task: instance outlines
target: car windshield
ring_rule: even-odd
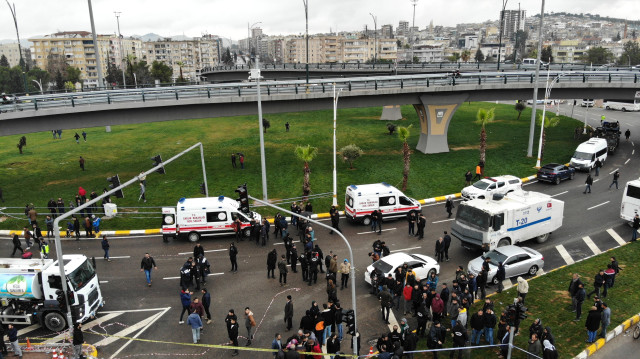
[[[587,153],[581,152],[576,151],[573,156],[573,158],[581,160],[591,160],[592,156],[592,154],[591,153]]]
[[[472,185],[475,187],[482,190],[485,190],[491,183],[484,181],[481,180],[476,182]]]
[[[495,250],[485,253],[486,254],[482,255],[482,259],[485,260],[486,258],[490,258],[490,263],[496,266],[498,266],[500,262],[504,263],[504,261],[508,258],[505,255]]]
[[[383,260],[379,260],[373,263],[373,267],[384,274],[391,272],[393,268],[391,265]]]
[[[456,216],[456,220],[476,228],[485,230],[489,228],[490,218],[489,214],[477,208],[469,206],[463,203],[458,208]]]
[[[78,290],[84,287],[96,274],[94,268],[88,260],[85,260],[85,262],[67,276],[74,290]]]

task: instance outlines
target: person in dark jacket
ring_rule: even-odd
[[[82,352],[82,346],[85,342],[83,335],[81,323],[74,323],[73,328],[73,346],[74,358],[81,358]]]
[[[286,286],[287,284],[287,276],[288,270],[285,254],[281,255],[281,259],[278,263],[277,265],[279,270],[279,280],[280,286]]]
[[[305,331],[313,331],[315,328],[314,317],[312,314],[310,310],[307,310],[305,314],[301,319],[299,327],[301,328]]]
[[[451,236],[447,234],[449,233],[446,231],[444,231],[444,237],[443,235],[444,244],[444,248],[445,260],[448,262],[450,259],[448,253],[451,243]]]
[[[210,311],[211,297],[206,288],[203,288],[201,292],[202,292],[203,296],[202,297],[202,305],[206,314],[207,318],[206,324],[210,324],[211,322],[211,316]]]
[[[157,267],[153,257],[150,256],[149,253],[145,253],[145,255],[141,261],[141,271],[144,271],[145,273],[148,286],[150,287],[152,282],[151,275],[152,269],[157,269]]]
[[[579,321],[581,317],[582,309],[582,304],[586,298],[586,291],[585,291],[582,283],[578,283],[578,290],[576,294],[576,317],[573,321]]]
[[[591,174],[588,174],[588,176],[585,182],[585,189],[582,194],[591,193],[591,186],[593,183],[593,179],[591,176]]]
[[[334,354],[339,352],[340,350],[340,341],[338,337],[337,333],[333,333],[327,341],[326,346],[326,352],[329,353]]]
[[[104,235],[101,243],[103,251],[104,251],[104,259],[110,262],[111,261],[109,255],[109,253],[110,245],[106,235]]]
[[[599,298],[601,295],[601,289],[604,285],[605,283],[605,279],[604,270],[600,269],[598,273],[598,274],[595,275],[594,280],[593,287],[594,285],[594,290],[590,292],[586,295],[587,299],[590,299],[591,294],[596,294]]]
[[[436,259],[438,263],[444,261],[444,242],[442,237],[440,237],[435,243],[435,249]]]
[[[552,329],[548,326],[546,326],[543,330],[543,332],[540,338],[540,340],[544,342],[546,340],[550,342],[553,346],[555,343],[555,339],[552,333]]]
[[[493,336],[493,332],[495,327],[497,323],[497,319],[492,309],[490,308],[486,308],[483,315],[484,333],[485,339],[489,345],[493,345],[494,341]]]
[[[536,334],[538,338],[542,338],[543,329],[541,321],[538,317],[531,325],[529,329],[529,336],[530,338],[532,334]]]
[[[496,277],[498,281],[498,288],[497,293],[501,293],[504,288],[503,283],[505,279],[506,274],[503,262],[499,262],[498,268],[497,272]]]
[[[198,258],[201,254],[203,257],[205,252],[204,249],[200,243],[196,243],[193,250],[193,258]]]
[[[238,328],[237,319],[235,318],[231,318],[227,329],[228,331],[228,336],[230,340],[231,341],[227,344],[237,347],[238,345]],[[238,354],[237,348],[233,350],[232,356],[237,356]]]
[[[439,321],[435,321],[432,326],[430,332],[427,344],[430,349],[442,349],[446,340],[446,330]],[[433,358],[436,359],[438,358],[438,352],[434,350],[433,354]]]
[[[414,332],[410,331],[405,331],[404,339],[404,343],[403,347],[405,351],[412,351],[416,350],[417,346],[418,338],[417,336]],[[405,353],[404,356],[408,359],[413,359],[413,353]]]
[[[11,256],[12,258],[15,254],[16,250],[20,250],[22,255],[24,252],[24,250],[22,249],[20,240],[18,235],[16,234],[14,234],[12,241],[14,248],[13,246],[13,251]]]
[[[271,278],[275,279],[275,274],[274,274],[276,266],[277,260],[277,254],[276,249],[273,249],[272,251],[268,253],[267,263],[267,267],[268,271],[267,278]]]
[[[556,349],[552,343],[551,344],[549,340],[544,340],[543,343],[543,359],[558,359],[558,353]]]
[[[481,336],[485,328],[484,314],[482,310],[477,311],[479,312],[474,313],[471,317],[470,321],[470,325],[472,330],[471,343],[473,345],[479,345]]]
[[[383,321],[387,324],[390,324],[388,320],[393,298],[392,294],[389,292],[388,287],[384,285],[382,290],[379,295],[380,304],[381,304],[382,317]],[[385,314],[386,311],[386,316]]]
[[[452,214],[452,210],[454,207],[453,201],[451,197],[447,197],[445,204],[445,208],[447,213],[448,213],[448,217],[446,218],[450,218]]]
[[[468,339],[468,335],[466,330],[460,321],[457,321],[456,324],[452,330],[453,346],[455,348],[461,348],[465,347],[465,345]],[[459,349],[450,351],[450,358],[453,358],[456,351],[458,355],[458,359],[461,359],[463,351],[462,349]],[[480,336],[478,335],[478,341]]]
[[[588,314],[586,321],[585,326],[587,330],[588,336],[586,343],[594,343],[596,339],[597,331],[599,329],[601,321],[601,314],[594,305],[592,307]]]
[[[287,331],[291,330],[292,326],[292,321],[294,313],[293,303],[292,302],[292,297],[291,295],[287,295],[287,301],[285,305],[284,314],[284,320],[287,325],[286,331],[287,329]]]

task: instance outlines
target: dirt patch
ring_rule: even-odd
[[[13,162],[6,165],[9,167],[19,166],[28,165],[28,162]]]
[[[388,151],[382,151],[368,150],[364,152],[367,155],[378,155],[397,154],[402,154],[402,151],[400,150]]]
[[[570,302],[571,299],[568,291],[552,291],[554,292],[551,292],[555,294],[554,298],[551,298],[550,302],[551,302],[558,299],[567,300],[565,301]]]
[[[464,146],[454,147],[450,147],[450,150],[454,151],[463,150],[468,150],[479,149],[479,145],[472,145],[468,146]],[[491,144],[487,145],[487,149],[493,149],[498,147],[502,145],[501,143],[493,143],[495,144]]]
[[[137,213],[139,212],[138,209],[121,208],[118,208],[119,213],[120,212]]]
[[[63,184],[61,183],[71,182],[68,180],[54,180],[56,181],[52,181],[45,183],[45,186],[54,185]]]
[[[3,216],[1,217],[0,218],[0,223],[5,222],[8,218],[9,217]]]
[[[353,119],[364,119],[375,120],[379,120],[380,118],[380,116],[370,116],[366,117],[350,117]]]

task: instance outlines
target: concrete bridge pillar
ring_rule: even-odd
[[[383,109],[380,119],[380,120],[387,121],[391,121],[402,120],[401,107],[400,105],[390,105],[388,106],[384,106]]]
[[[419,104],[413,105],[418,115],[421,129],[420,138],[416,148],[417,150],[426,154],[449,152],[448,141],[447,137],[449,124],[453,115],[459,106],[461,104],[468,99],[468,94],[455,94],[453,95],[421,95]]]

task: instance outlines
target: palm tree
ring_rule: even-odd
[[[399,139],[403,142],[403,158],[404,162],[403,173],[403,178],[402,191],[406,191],[408,181],[408,177],[410,168],[410,158],[411,152],[410,148],[408,144],[408,140],[410,136],[410,128],[413,126],[411,125],[407,127],[401,126],[397,126],[397,131]]]
[[[318,149],[309,145],[305,146],[297,146],[295,149],[295,154],[298,158],[304,162],[304,167],[303,171],[304,175],[303,186],[303,196],[306,197],[310,194],[310,172],[309,163],[315,158],[318,153]]]
[[[464,62],[468,62],[471,56],[471,54],[469,50],[464,50],[461,55],[461,57]]]
[[[493,121],[495,116],[494,112],[494,108],[487,110],[483,108],[479,108],[476,117],[477,118],[476,123],[481,125],[480,142],[480,162],[484,164],[486,163],[486,141],[487,137],[485,128],[486,124],[487,124]]]
[[[540,160],[542,160],[544,153],[544,149],[546,141],[546,128],[555,127],[559,124],[560,120],[560,117],[556,116],[555,116],[551,118],[545,118],[544,124],[544,128],[540,130],[542,130],[543,131],[542,136],[542,144],[541,149]],[[542,125],[542,114],[538,115],[537,123],[539,126]]]
[[[184,64],[182,61],[178,61],[177,63],[176,61],[176,65],[180,66],[179,67],[180,76],[179,77],[178,82],[184,82],[183,74],[183,70]]]

